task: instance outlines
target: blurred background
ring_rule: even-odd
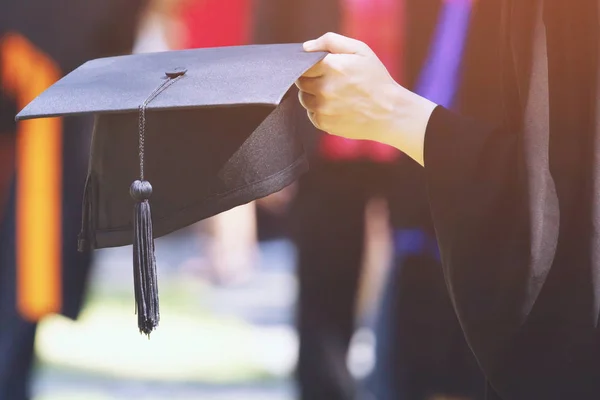
[[[70,119],[52,124],[40,122],[13,123],[16,112],[52,83],[88,59],[111,55],[246,44],[301,42],[334,30],[369,43],[399,82],[446,107],[461,108],[466,101],[485,104],[480,71],[494,67],[492,57],[481,57],[482,43],[495,32],[484,5],[466,0],[219,0],[0,0],[0,207],[0,400],[238,399],[243,400],[398,399],[427,400],[483,398],[484,381],[462,335],[446,293],[420,168],[397,150],[369,142],[352,142],[315,131],[305,119],[300,125],[312,170],[287,189],[156,240],[161,302],[161,325],[149,340],[139,334],[134,313],[130,247],[106,249],[89,254],[76,254],[91,121]],[[26,217],[37,211],[34,224]]]

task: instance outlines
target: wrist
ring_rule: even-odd
[[[394,88],[390,88],[390,102],[391,106],[390,125],[390,129],[382,133],[381,142],[394,147],[408,155],[420,164],[424,166],[424,145],[425,135],[430,117],[437,105],[429,100],[421,96],[406,89],[399,84],[395,84]]]

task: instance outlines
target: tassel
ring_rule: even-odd
[[[82,220],[80,233],[78,235],[78,252],[84,252],[92,250],[92,244],[90,241],[91,227],[93,223],[91,219],[92,213],[91,209],[92,207],[92,187],[95,182],[92,175],[88,175],[86,179],[83,199],[82,212]]]
[[[164,80],[144,101],[139,107],[139,151],[140,179],[133,182],[130,188],[130,194],[135,201],[133,231],[134,235],[133,242],[133,265],[136,311],[138,318],[138,327],[140,332],[148,336],[158,325],[160,319],[156,262],[154,251],[154,243],[151,212],[149,200],[152,194],[152,185],[144,179],[144,150],[146,119],[146,108],[149,103],[164,90],[181,78],[186,71],[178,69],[167,73],[168,79]]]
[[[134,225],[133,254],[135,299],[138,319],[138,327],[140,332],[148,336],[159,325],[159,304],[157,280],[157,274],[152,226],[152,221],[150,205],[148,200],[152,193],[152,185],[146,180],[135,180],[130,187],[130,194],[136,202],[134,208]]]

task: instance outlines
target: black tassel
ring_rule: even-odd
[[[82,212],[82,223],[80,232],[78,236],[78,252],[82,253],[86,251],[90,250],[90,242],[89,238],[90,234],[91,216],[91,195],[92,177],[88,176],[86,180],[83,199]]]
[[[138,319],[138,326],[141,333],[148,335],[159,325],[159,305],[156,263],[154,251],[154,245],[150,204],[148,200],[152,193],[152,185],[147,181],[135,180],[130,187],[130,194],[136,202],[134,210],[134,230],[133,249],[134,279],[135,297]]]
[[[138,326],[141,333],[148,335],[157,327],[160,320],[156,262],[155,258],[151,211],[149,201],[152,194],[152,185],[144,179],[144,151],[146,116],[146,106],[164,90],[183,76],[186,70],[177,70],[173,72],[167,72],[168,79],[164,80],[144,101],[139,107],[139,149],[140,179],[133,182],[130,188],[130,194],[136,202],[134,212],[134,234],[133,243],[134,285],[136,306],[138,318]]]

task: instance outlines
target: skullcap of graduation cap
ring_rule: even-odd
[[[95,249],[133,244],[134,284],[139,330],[148,335],[158,324],[159,318],[154,239],[203,219],[280,190],[291,183],[308,168],[301,138],[295,133],[296,101],[294,81],[323,58],[326,53],[306,53],[300,44],[268,45],[238,46],[142,54],[105,58],[89,61],[61,79],[26,106],[17,116],[17,120],[84,114],[95,114],[90,163],[84,196],[84,212],[79,244],[81,249]]]

